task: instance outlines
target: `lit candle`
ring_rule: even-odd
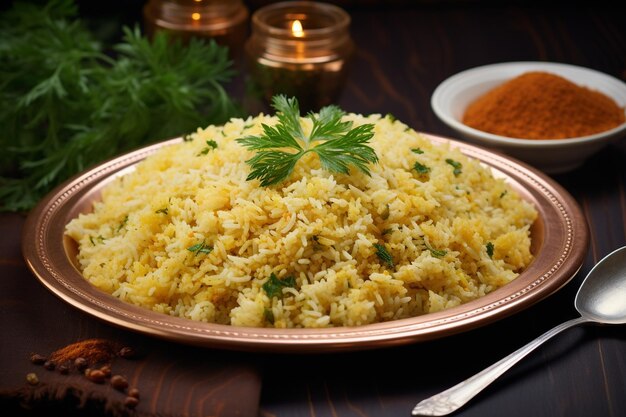
[[[234,49],[240,49],[245,41],[247,30],[248,10],[241,0],[149,0],[144,9],[144,21],[147,34],[151,36],[157,31],[165,31],[176,37],[180,38],[184,41],[188,41],[190,37],[213,39],[218,43]]]
[[[303,110],[317,110],[321,107],[335,102],[345,82],[347,71],[347,66],[353,51],[353,45],[349,32],[350,17],[345,11],[334,5],[318,2],[295,1],[276,3],[259,9],[252,15],[252,33],[245,47],[249,71],[253,82],[267,100],[279,93],[297,97]]]
[[[299,38],[304,36],[304,34],[301,22],[298,20],[294,20],[292,24],[292,32],[294,36],[294,37]]]

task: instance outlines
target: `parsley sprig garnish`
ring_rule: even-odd
[[[306,116],[312,120],[313,124],[310,134],[306,135],[301,124],[299,107],[297,99],[278,95],[273,97],[273,104],[279,123],[274,126],[263,125],[263,134],[259,136],[248,136],[236,140],[247,149],[258,153],[245,162],[253,168],[246,180],[260,179],[262,187],[280,183],[289,177],[298,161],[307,153],[313,152],[318,155],[322,167],[331,172],[348,174],[351,165],[370,176],[368,164],[377,162],[378,158],[374,150],[367,144],[373,136],[373,124],[365,124],[352,128],[352,122],[342,120],[345,113],[336,106],[328,106],[321,109],[318,114],[310,113]]]

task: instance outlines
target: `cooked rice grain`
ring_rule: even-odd
[[[118,179],[105,188],[92,213],[82,214],[67,225],[67,234],[79,243],[79,263],[86,279],[96,287],[123,300],[159,312],[194,320],[242,326],[293,327],[353,326],[415,316],[456,306],[484,295],[512,281],[531,261],[529,228],[537,216],[535,209],[480,163],[447,146],[435,145],[402,123],[375,115],[367,117],[351,114],[344,117],[358,124],[375,123],[375,134],[371,142],[381,161],[371,167],[371,178],[353,169],[350,175],[333,174],[321,169],[317,158],[312,152],[301,159],[288,181],[275,187],[262,188],[257,181],[245,181],[250,169],[244,162],[252,155],[234,140],[242,136],[262,134],[261,123],[276,124],[277,118],[262,115],[247,120],[233,119],[224,126],[211,126],[195,133],[191,141],[169,146],[138,164],[133,172]],[[294,277],[295,287],[284,286],[276,296],[270,297],[263,287],[273,273],[279,279]],[[382,244],[392,257],[393,267],[379,259],[375,244]],[[429,174],[420,174],[413,168],[416,162],[431,168]],[[218,148],[203,154],[207,139],[217,141]],[[463,164],[458,176],[447,159]],[[493,254],[489,257],[487,243],[493,243]],[[420,147],[422,154],[410,151]]]

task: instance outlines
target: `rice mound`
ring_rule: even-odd
[[[388,117],[349,114],[343,117],[356,125],[374,123],[374,136],[370,143],[381,159],[371,167],[371,177],[353,169],[350,175],[333,174],[320,168],[318,157],[311,152],[301,159],[287,181],[276,186],[262,188],[257,180],[245,181],[251,168],[244,162],[253,155],[234,140],[243,136],[262,134],[261,123],[276,125],[277,118],[261,114],[255,118],[233,119],[223,126],[209,126],[192,134],[189,141],[165,147],[137,165],[134,171],[109,183],[91,213],[81,215],[68,224],[65,232],[79,244],[78,260],[85,278],[95,287],[118,298],[155,311],[194,320],[234,325],[277,328],[351,326],[410,317],[453,307],[482,296],[512,281],[532,260],[529,229],[538,214],[532,205],[520,198],[503,180],[494,178],[488,168],[448,146],[436,145],[404,124]],[[393,266],[379,257],[375,244],[383,245],[392,258]],[[280,280],[277,293],[267,293],[271,274]],[[431,170],[421,175],[414,168],[417,161]],[[462,164],[461,172],[456,172],[448,159]],[[215,140],[217,149],[207,148],[207,140]],[[310,128],[310,119],[301,119],[305,130]]]

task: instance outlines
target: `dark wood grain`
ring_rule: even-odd
[[[100,323],[71,308],[46,291],[25,268],[19,249],[19,233],[23,218],[15,215],[0,215],[0,321],[3,337],[0,347],[0,379],[21,378],[30,366],[25,357],[34,345],[50,351],[62,344],[86,337],[109,337],[148,348],[148,361],[121,365],[132,383],[143,389],[141,414],[233,416],[230,406],[213,402],[233,396],[246,413],[270,417],[385,417],[408,416],[415,403],[476,373],[561,322],[577,315],[572,303],[577,289],[587,272],[603,256],[626,243],[626,144],[623,140],[596,155],[577,171],[553,177],[580,203],[592,233],[585,263],[573,281],[553,296],[520,313],[483,328],[439,340],[395,348],[339,354],[283,355],[221,352],[178,345],[129,333]],[[391,8],[369,0],[365,6],[349,0],[342,3],[352,15],[352,35],[358,48],[349,79],[338,104],[346,110],[359,113],[391,113],[415,129],[454,138],[454,133],[439,121],[430,109],[430,96],[438,84],[451,75],[468,68],[498,62],[532,60],[560,62],[590,67],[626,81],[626,14],[606,2],[564,3],[517,2],[513,3],[466,1],[457,2],[415,1],[394,2]],[[568,329],[527,357],[455,415],[461,416],[626,417],[626,333],[623,327],[587,327]],[[124,13],[116,11],[124,22],[139,18],[139,1],[132,1]],[[9,294],[26,293],[39,304],[34,310],[23,297]],[[14,327],[26,310],[36,318]],[[98,16],[106,7],[91,5]],[[262,391],[254,395],[262,374]]]

